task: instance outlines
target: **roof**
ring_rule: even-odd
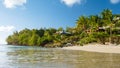
[[[104,27],[99,27],[99,29],[106,29],[111,27],[109,26],[102,26]]]
[[[114,17],[113,20],[120,20],[120,17]]]

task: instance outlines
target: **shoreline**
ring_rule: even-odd
[[[93,52],[106,53],[115,53],[120,54],[120,45],[115,46],[115,45],[112,44],[108,45],[96,44],[98,43],[94,44],[89,44],[82,46],[74,46],[64,47],[61,49],[68,50],[79,50],[84,51]]]

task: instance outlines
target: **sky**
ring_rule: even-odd
[[[64,27],[62,28],[70,27],[74,27],[77,19],[79,16],[84,15],[86,16],[99,14],[102,10],[107,8],[112,10],[114,14],[120,14],[120,0],[0,0],[0,44],[4,44],[6,43],[5,41],[8,35],[12,34],[15,31],[19,31],[26,28],[33,29],[33,28],[37,29],[42,28],[55,28]]]

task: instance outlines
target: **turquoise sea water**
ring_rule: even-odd
[[[67,50],[51,48],[42,48],[38,47],[22,46],[5,45],[0,45],[0,68],[120,68],[120,54],[115,54],[99,53],[89,52],[81,51]]]

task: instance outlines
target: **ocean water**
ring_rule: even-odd
[[[0,45],[0,68],[120,68],[120,54],[104,53],[88,52],[84,51],[70,50],[66,50],[54,48],[45,48],[37,47],[25,46],[21,46],[5,45]]]

